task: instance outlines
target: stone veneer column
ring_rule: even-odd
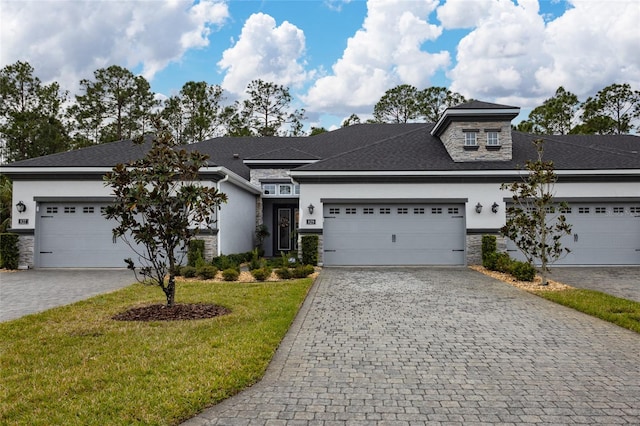
[[[34,268],[34,248],[35,238],[33,234],[23,234],[19,236],[18,242],[19,260],[18,264],[20,269]]]

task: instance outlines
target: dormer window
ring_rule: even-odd
[[[476,146],[477,144],[477,131],[465,131],[467,130],[463,131],[465,137],[464,144],[466,146]]]
[[[486,140],[487,146],[499,146],[500,144],[499,137],[499,133],[496,131],[487,131],[486,136]]]

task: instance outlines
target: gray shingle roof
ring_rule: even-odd
[[[416,123],[402,124],[360,124],[309,137],[286,138],[276,137],[253,138],[249,137],[233,138],[228,137],[212,139],[186,146],[188,150],[195,149],[210,156],[209,164],[216,166],[223,166],[248,180],[250,175],[250,168],[244,163],[243,159],[266,160],[322,160],[298,168],[297,170],[320,171],[380,171],[493,170],[511,170],[521,168],[528,159],[536,159],[536,154],[532,141],[542,137],[545,141],[545,158],[553,160],[557,170],[640,169],[640,137],[629,135],[618,136],[614,135],[601,136],[587,135],[542,136],[513,132],[513,159],[509,161],[454,163],[438,138],[429,134],[434,124]],[[122,141],[11,163],[9,167],[41,167],[46,168],[69,167],[109,167],[142,157],[149,145],[137,145],[129,141]]]
[[[475,100],[473,100],[448,108],[451,109],[519,109],[519,107],[499,104],[491,103]]]

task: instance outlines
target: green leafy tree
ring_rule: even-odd
[[[172,131],[177,142],[183,144],[195,143],[222,134],[221,123],[223,108],[221,104],[223,97],[223,89],[218,85],[211,85],[205,82],[195,82],[191,81],[184,84],[178,95],[173,96],[165,101],[161,115]]]
[[[632,89],[628,83],[623,84],[613,84],[602,89],[593,97],[589,97],[581,106],[583,111],[582,119],[584,123],[576,129],[574,133],[619,134],[626,134],[631,132],[636,126],[634,122],[640,117],[640,91]]]
[[[328,132],[328,130],[326,128],[322,127],[311,127],[311,130],[309,136],[313,136],[324,133]]]
[[[403,84],[388,90],[384,94],[374,107],[373,115],[375,120],[382,123],[406,123],[416,119],[419,115],[418,100],[418,90],[413,86],[407,84]]]
[[[199,170],[207,165],[207,156],[196,151],[177,149],[175,141],[167,129],[160,129],[150,142],[151,146],[144,158],[125,164],[118,164],[105,177],[105,184],[112,188],[115,202],[105,210],[105,217],[116,221],[117,225],[113,230],[113,235],[126,241],[137,255],[138,267],[131,257],[124,262],[135,272],[139,269],[140,281],[159,286],[166,296],[167,306],[173,306],[175,301],[175,274],[184,257],[179,251],[186,252],[190,242],[197,234],[200,228],[209,226],[215,221],[215,212],[228,197],[216,189],[202,184],[199,178]],[[145,139],[141,138],[136,143],[143,144]]]
[[[426,122],[436,123],[446,109],[460,104],[466,102],[466,99],[460,94],[443,87],[429,87],[419,92],[417,100],[419,113],[419,116],[423,117]]]
[[[141,76],[136,76],[125,68],[113,65],[106,68],[99,69],[94,72],[94,80],[83,79],[80,83],[82,95],[76,95],[76,103],[70,110],[70,115],[75,121],[78,134],[75,138],[91,144],[108,142],[125,139],[132,139],[145,133],[149,130],[150,122],[153,110],[158,104],[150,88],[148,81]]]
[[[22,160],[63,151],[69,149],[69,136],[65,125],[62,121],[64,117],[62,106],[67,98],[66,92],[61,91],[59,85],[55,82],[48,85],[42,84],[39,78],[34,75],[34,68],[28,63],[19,61],[14,64],[6,66],[0,71],[0,137],[3,149],[1,159],[7,162]]]
[[[571,234],[571,227],[562,212],[566,205],[557,206],[553,199],[554,195],[554,186],[557,179],[552,161],[543,161],[543,140],[535,140],[534,144],[536,148],[538,157],[535,161],[528,160],[525,168],[529,173],[520,181],[501,185],[501,189],[511,191],[513,205],[509,206],[506,213],[507,217],[506,224],[501,230],[502,235],[512,240],[530,263],[540,265],[539,269],[542,279],[542,285],[547,285],[547,277],[549,270],[549,266],[569,252],[569,248],[562,248],[561,237]]]
[[[558,134],[562,135],[570,133],[576,122],[578,109],[580,103],[576,95],[567,91],[562,87],[558,87],[553,97],[545,100],[543,104],[533,109],[529,115],[528,120],[519,124],[519,128],[524,129],[527,125],[528,132],[539,134]]]
[[[295,135],[300,133],[302,128],[301,122],[305,118],[303,109],[291,111],[291,104],[292,98],[287,87],[258,79],[250,82],[246,91],[249,98],[236,105],[234,113],[230,116],[229,125],[230,129],[228,133],[232,135],[244,135],[248,129],[252,135],[263,136],[276,136],[282,134],[282,126],[288,124],[292,127],[289,134]]]
[[[351,125],[361,124],[361,120],[358,115],[354,114],[351,114],[348,118],[344,120],[341,127],[347,127]]]

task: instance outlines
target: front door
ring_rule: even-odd
[[[297,244],[298,212],[298,207],[294,205],[276,205],[274,208],[274,216],[275,220],[274,227],[275,231],[274,248],[274,255],[275,255],[281,252],[288,252],[297,250]]]

